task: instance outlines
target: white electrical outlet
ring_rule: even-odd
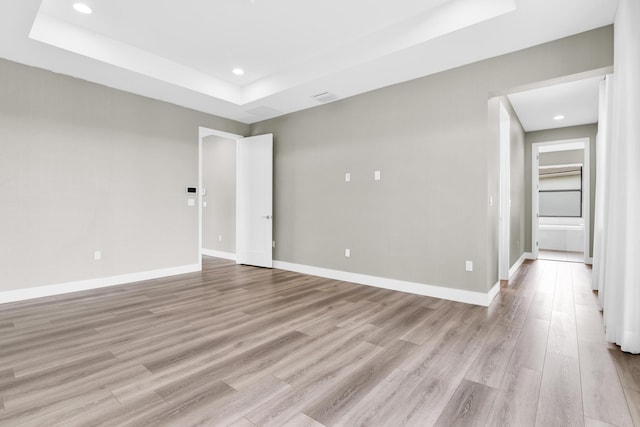
[[[219,241],[222,241],[222,235],[219,235]]]
[[[345,173],[345,182],[350,182],[351,180],[351,174],[349,173]]]
[[[94,252],[94,260],[99,261],[97,260],[101,260],[101,251],[98,250]]]
[[[187,205],[190,206],[195,206],[195,199],[188,199],[187,201]]]
[[[345,248],[345,257],[349,258],[351,254],[350,251],[351,250],[347,248],[346,250]]]
[[[466,271],[470,272],[473,271],[473,262],[469,260],[467,260],[465,266]]]
[[[374,180],[376,181],[380,181],[381,179],[381,172],[379,171],[374,171]]]

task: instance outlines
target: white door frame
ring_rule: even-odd
[[[203,230],[202,217],[202,212],[203,196],[202,192],[203,184],[203,167],[202,163],[203,151],[203,138],[210,136],[216,136],[234,140],[237,148],[238,140],[244,138],[244,136],[199,126],[198,131],[199,136],[198,143],[198,190],[197,194],[198,206],[198,264],[202,270],[202,234]],[[236,232],[236,260],[237,258],[237,234]]]
[[[499,280],[508,280],[510,267],[510,209],[511,205],[510,192],[510,165],[511,161],[510,156],[510,115],[502,102],[500,102],[499,109],[499,241],[498,268]]]
[[[591,258],[589,257],[590,243],[590,235],[591,219],[590,210],[591,206],[590,195],[591,188],[590,165],[590,137],[534,143],[532,145],[532,189],[532,239],[531,243],[532,247],[532,255],[534,259],[538,258],[539,251],[538,242],[538,208],[539,200],[538,196],[539,176],[539,151],[540,147],[555,145],[575,145],[576,149],[584,148],[583,162],[583,166],[582,170],[583,174],[582,206],[584,219],[584,263],[591,264]]]

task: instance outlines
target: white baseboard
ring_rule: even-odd
[[[208,256],[236,261],[236,254],[232,253],[214,250],[202,248],[202,254]]]
[[[114,276],[77,281],[59,284],[41,286],[0,292],[0,304],[68,293],[100,288],[153,279],[194,272],[201,271],[202,268],[200,264],[193,264],[181,266]]]
[[[516,272],[518,270],[525,260],[529,259],[533,259],[533,255],[530,253],[526,252],[521,255],[521,256],[514,264],[509,270],[509,277],[511,278]]]
[[[500,285],[501,283],[499,279],[489,291],[487,295],[488,297],[488,302],[487,307],[493,301],[499,292],[500,290]]]
[[[483,306],[488,306],[496,295],[499,290],[499,282],[487,293],[477,292],[405,281],[342,271],[291,263],[273,260],[273,267],[279,269],[327,278],[382,288],[409,293],[449,300]]]

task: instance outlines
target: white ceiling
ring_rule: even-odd
[[[95,12],[90,15],[81,15],[72,8],[73,0],[1,0],[0,5],[0,57],[70,75],[116,88],[247,123],[319,105],[311,96],[328,91],[343,98],[613,23],[617,1],[601,0],[299,0],[84,0]],[[237,66],[243,68],[246,75],[236,76],[230,71]]]
[[[559,84],[511,94],[508,97],[525,131],[533,131],[596,123],[598,119],[599,99],[599,82],[605,78],[601,76]],[[565,119],[557,120],[553,119],[560,114]]]

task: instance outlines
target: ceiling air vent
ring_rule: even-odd
[[[330,92],[324,92],[311,96],[311,98],[319,102],[324,103],[330,102],[338,99],[337,95],[334,94]]]

